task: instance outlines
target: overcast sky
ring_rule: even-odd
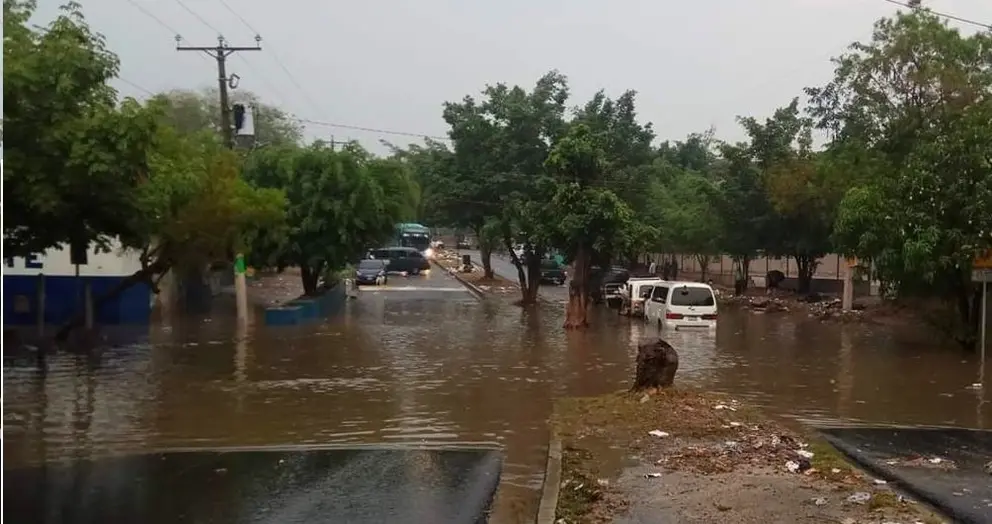
[[[653,122],[660,139],[678,139],[714,125],[721,139],[742,138],[734,117],[742,114],[762,116],[785,104],[805,86],[822,84],[832,76],[831,58],[853,41],[869,39],[873,21],[900,8],[883,0],[568,0],[80,0],[90,24],[103,34],[122,60],[121,79],[115,84],[123,94],[143,98],[146,92],[216,85],[215,63],[198,53],[175,51],[173,28],[183,36],[183,45],[213,45],[220,30],[231,45],[252,45],[256,30],[263,36],[261,52],[240,53],[229,61],[229,71],[241,76],[241,86],[303,119],[444,137],[447,128],[441,117],[441,103],[479,92],[486,83],[503,82],[528,86],[551,68],[568,75],[575,105],[583,102],[601,87],[614,97],[629,88],[639,91],[638,108],[642,119]],[[932,9],[992,24],[992,0],[923,0]],[[309,124],[308,138],[356,139],[373,149],[380,137],[405,145],[414,138]],[[55,15],[60,0],[41,0],[36,19],[41,24]],[[970,33],[976,28],[952,23]],[[243,21],[226,8],[224,2],[239,14]]]

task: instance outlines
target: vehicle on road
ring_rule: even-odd
[[[686,328],[715,328],[717,321],[717,302],[712,287],[704,283],[680,281],[662,281],[652,288],[650,299],[645,302],[645,321],[655,323],[661,328],[681,329]]]
[[[606,301],[610,307],[619,307],[620,303],[619,289],[630,277],[629,272],[623,267],[615,266],[607,270],[602,269],[597,266],[590,267],[589,284],[591,297],[594,304],[600,304]]]
[[[600,303],[605,302],[610,309],[619,309],[622,304],[621,288],[624,284],[616,282],[611,282],[602,285],[599,291],[599,297],[598,302],[596,296],[593,297],[594,303]]]
[[[564,266],[560,264],[556,261],[551,259],[546,259],[541,262],[541,283],[548,283],[556,285],[563,285],[567,279],[567,272]]]
[[[411,248],[415,249],[428,258],[432,257],[434,253],[434,249],[432,245],[431,233],[429,228],[421,224],[413,223],[400,223],[395,226],[395,236],[394,240],[398,246]]]
[[[405,273],[415,275],[430,271],[431,266],[429,260],[419,250],[409,247],[394,246],[376,249],[371,251],[369,258],[384,260],[388,260],[387,267],[387,273]]]
[[[356,268],[355,279],[356,283],[360,285],[364,284],[379,285],[384,285],[388,283],[387,267],[390,261],[387,259],[380,259],[368,259],[360,261]]]
[[[663,282],[663,280],[653,277],[631,277],[621,289],[622,302],[621,300],[620,314],[632,316],[641,316],[644,312],[644,306],[645,300],[649,297],[654,286]]]
[[[456,249],[471,249],[472,245],[468,240],[463,238],[456,241]]]

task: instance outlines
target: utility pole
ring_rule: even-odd
[[[233,74],[229,76],[226,69],[226,58],[237,51],[260,51],[261,36],[255,35],[255,47],[234,47],[228,46],[223,36],[218,36],[218,42],[216,46],[180,46],[181,37],[176,36],[177,51],[194,51],[203,52],[215,59],[217,63],[221,118],[221,130],[225,146],[231,149],[235,148],[234,133],[231,118],[231,107],[228,94],[228,88],[236,89],[239,77]],[[243,325],[247,323],[248,304],[247,299],[246,269],[243,253],[237,253],[234,265],[237,317],[239,324]]]
[[[239,78],[237,75],[228,75],[226,69],[226,58],[235,52],[246,51],[260,51],[261,36],[256,35],[255,40],[257,44],[253,47],[234,47],[228,46],[223,36],[218,36],[218,44],[214,46],[179,46],[180,39],[177,35],[177,51],[194,51],[203,52],[216,60],[218,72],[218,83],[220,99],[221,125],[225,146],[234,149],[233,129],[231,118],[231,108],[227,88],[236,89]]]

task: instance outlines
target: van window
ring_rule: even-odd
[[[682,286],[684,287],[676,287],[673,291],[670,304],[678,306],[711,306],[715,305],[715,298],[711,290],[707,288]]]
[[[657,300],[664,304],[667,300],[668,288],[663,286],[659,286],[652,289],[652,300]]]
[[[423,255],[418,251],[409,251],[405,253],[405,256],[409,258],[415,258],[419,259],[423,258]]]
[[[389,257],[387,258],[394,259],[399,259],[406,258],[407,254],[407,252],[402,250],[390,250],[389,253]]]
[[[642,286],[640,290],[639,297],[640,298],[644,298],[646,299],[651,296],[653,290],[653,286],[648,285],[650,286]]]
[[[376,259],[387,259],[391,256],[388,250],[378,249],[371,252],[372,256]]]

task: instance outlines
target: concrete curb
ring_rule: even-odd
[[[539,504],[536,520],[536,524],[554,524],[555,520],[561,480],[561,462],[562,448],[561,441],[556,432],[552,429],[549,443],[547,464],[542,489],[542,494]]]
[[[830,445],[839,451],[856,466],[872,475],[885,480],[900,490],[919,501],[931,507],[944,516],[963,524],[988,524],[988,521],[976,520],[969,515],[965,515],[932,491],[921,487],[916,483],[907,480],[896,472],[887,469],[874,461],[866,459],[860,452],[860,450],[844,442],[838,438],[821,432],[820,436]]]
[[[480,300],[484,299],[486,295],[479,287],[463,279],[455,270],[448,268],[433,260],[430,262],[437,267],[445,271],[456,280],[460,283],[476,298]]]
[[[559,305],[559,303],[548,298],[539,292],[537,297],[538,301],[543,303],[545,305]],[[514,287],[520,288],[518,281],[513,278],[508,277],[504,275],[498,275],[511,282]],[[481,264],[473,261],[472,264],[476,267],[482,269],[483,267]]]

